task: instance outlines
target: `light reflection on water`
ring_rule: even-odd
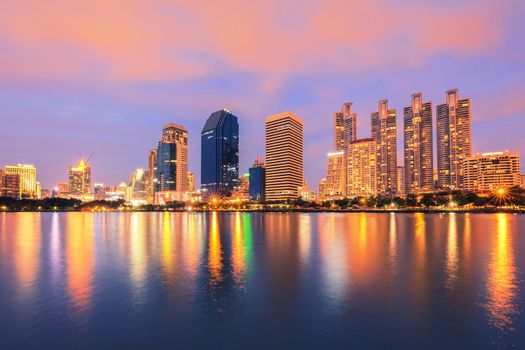
[[[518,286],[516,274],[517,270],[514,259],[514,249],[512,245],[512,239],[513,233],[509,231],[509,223],[508,216],[501,214],[496,214],[497,220],[497,228],[493,240],[494,242],[491,248],[491,257],[488,264],[487,285],[487,302],[486,306],[490,323],[503,331],[514,331],[513,318],[518,313],[517,300],[517,292]]]
[[[0,348],[31,348],[37,343],[43,347],[125,348],[170,342],[183,345],[194,340],[195,346],[228,345],[231,338],[248,347],[256,337],[261,347],[295,345],[305,347],[325,345],[388,346],[394,341],[401,347],[448,347],[525,346],[524,293],[521,287],[524,275],[525,217],[505,214],[357,214],[203,213],[0,213],[0,330],[9,335],[0,340]],[[234,331],[242,326],[243,334]],[[85,346],[78,339],[87,339]]]

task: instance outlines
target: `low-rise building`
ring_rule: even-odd
[[[520,175],[520,154],[508,151],[501,152],[483,153],[478,153],[474,156],[465,158],[462,163],[462,167],[463,177],[462,182],[464,190],[475,192],[487,192],[502,188],[508,188],[514,186],[519,186],[521,182]]]

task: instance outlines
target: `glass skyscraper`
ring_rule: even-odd
[[[187,191],[187,174],[188,152],[188,133],[186,127],[171,123],[163,127],[162,141],[158,145],[156,157],[155,178],[155,192],[174,191],[182,193]]]
[[[249,170],[249,199],[255,201],[265,201],[265,174],[266,176],[265,168],[265,164],[262,159],[258,158],[253,165]]]
[[[204,126],[201,135],[201,188],[208,194],[215,194],[223,196],[229,196],[236,186],[239,175],[239,129],[238,118],[226,110],[221,110],[211,114]]]

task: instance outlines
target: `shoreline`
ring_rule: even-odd
[[[237,209],[193,210],[171,209],[167,208],[163,210],[136,210],[132,209],[118,210],[63,210],[59,209],[55,210],[6,210],[0,211],[0,213],[60,213],[75,212],[98,213],[133,213],[142,212],[146,213],[157,212],[174,212],[197,213],[220,212],[273,213],[414,213],[437,214],[453,213],[462,214],[470,213],[477,214],[495,214],[499,213],[516,214],[525,214],[525,209],[497,208],[483,208],[456,210],[450,209],[445,210],[441,209],[423,209],[419,208],[409,209],[259,209]]]

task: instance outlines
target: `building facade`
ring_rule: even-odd
[[[5,174],[10,175],[19,175],[19,186],[20,197],[25,198],[37,198],[37,171],[36,167],[32,165],[22,164],[19,164],[11,166],[5,166]]]
[[[356,121],[357,117],[355,113],[351,111],[352,102],[348,102],[343,105],[341,111],[334,113],[334,152],[344,151],[345,145],[355,140],[356,138]]]
[[[404,108],[404,166],[405,174],[404,176],[406,193],[414,193],[427,192],[433,190],[433,151],[432,128],[432,102],[424,102],[421,93],[416,93],[412,95],[411,106]]]
[[[85,196],[91,194],[91,169],[89,165],[82,159],[76,166],[69,166],[69,179],[68,183],[69,195],[76,196]]]
[[[343,151],[339,151],[337,152],[332,152],[327,154],[328,162],[326,175],[325,180],[326,180],[325,185],[324,192],[318,194],[327,199],[337,199],[345,197],[346,192],[346,185],[345,152]]]
[[[182,194],[187,191],[188,148],[188,133],[185,127],[173,123],[169,123],[163,127],[162,138],[158,145],[154,173],[155,173],[154,184],[155,192],[177,192]],[[156,156],[150,153],[150,159]]]
[[[106,198],[106,192],[108,192],[106,187],[103,185],[105,184],[95,183],[93,192],[95,201],[96,200],[105,200]]]
[[[266,166],[266,176],[265,195],[267,201],[276,201],[295,200],[298,196],[298,188],[303,185],[304,181],[303,158],[303,120],[291,112],[284,112],[266,117],[265,128]]]
[[[265,163],[263,159],[257,158],[254,163],[249,169],[249,199],[253,201],[265,201],[265,190],[266,172]]]
[[[449,189],[453,190],[462,188],[462,171],[461,166],[463,159],[471,157],[472,153],[471,134],[471,113],[470,98],[459,99],[459,94],[457,88],[446,92],[446,103],[437,106],[437,155],[438,177],[438,187],[442,189]]]
[[[190,192],[194,192],[195,190],[195,177],[193,172],[188,171],[187,175],[188,187],[188,191]]]
[[[360,196],[375,196],[378,192],[377,183],[378,179],[377,172],[377,158],[378,154],[376,141],[372,138],[366,139],[358,139],[348,144],[347,162],[347,196],[351,197]]]
[[[2,170],[0,168],[0,197],[21,198],[20,174],[7,174]]]
[[[404,195],[408,192],[406,192],[405,181],[405,168],[402,166],[398,166],[397,169],[397,194],[400,195]]]
[[[520,155],[517,153],[512,153],[508,151],[503,152],[483,153],[478,153],[471,157],[468,157],[462,160],[463,182],[463,189],[470,191],[479,193],[492,191],[503,188],[503,189],[515,186],[520,186]]]
[[[388,109],[388,100],[380,100],[378,104],[378,111],[371,114],[371,128],[372,138],[376,141],[377,149],[377,189],[380,195],[391,195],[395,194],[397,186],[397,146],[396,109]]]
[[[239,127],[238,118],[227,110],[223,109],[213,113],[209,116],[201,132],[201,190],[203,190],[206,196],[212,194],[223,196],[230,196],[237,186],[237,181],[239,177]]]
[[[129,186],[130,192],[130,196],[129,200],[135,204],[145,204],[147,201],[147,185],[148,173],[144,168],[139,168],[131,173]]]
[[[148,157],[148,161],[147,194],[147,200],[148,204],[152,204],[154,203],[155,195],[155,175],[156,169],[157,153],[157,149],[152,149],[149,154]]]

